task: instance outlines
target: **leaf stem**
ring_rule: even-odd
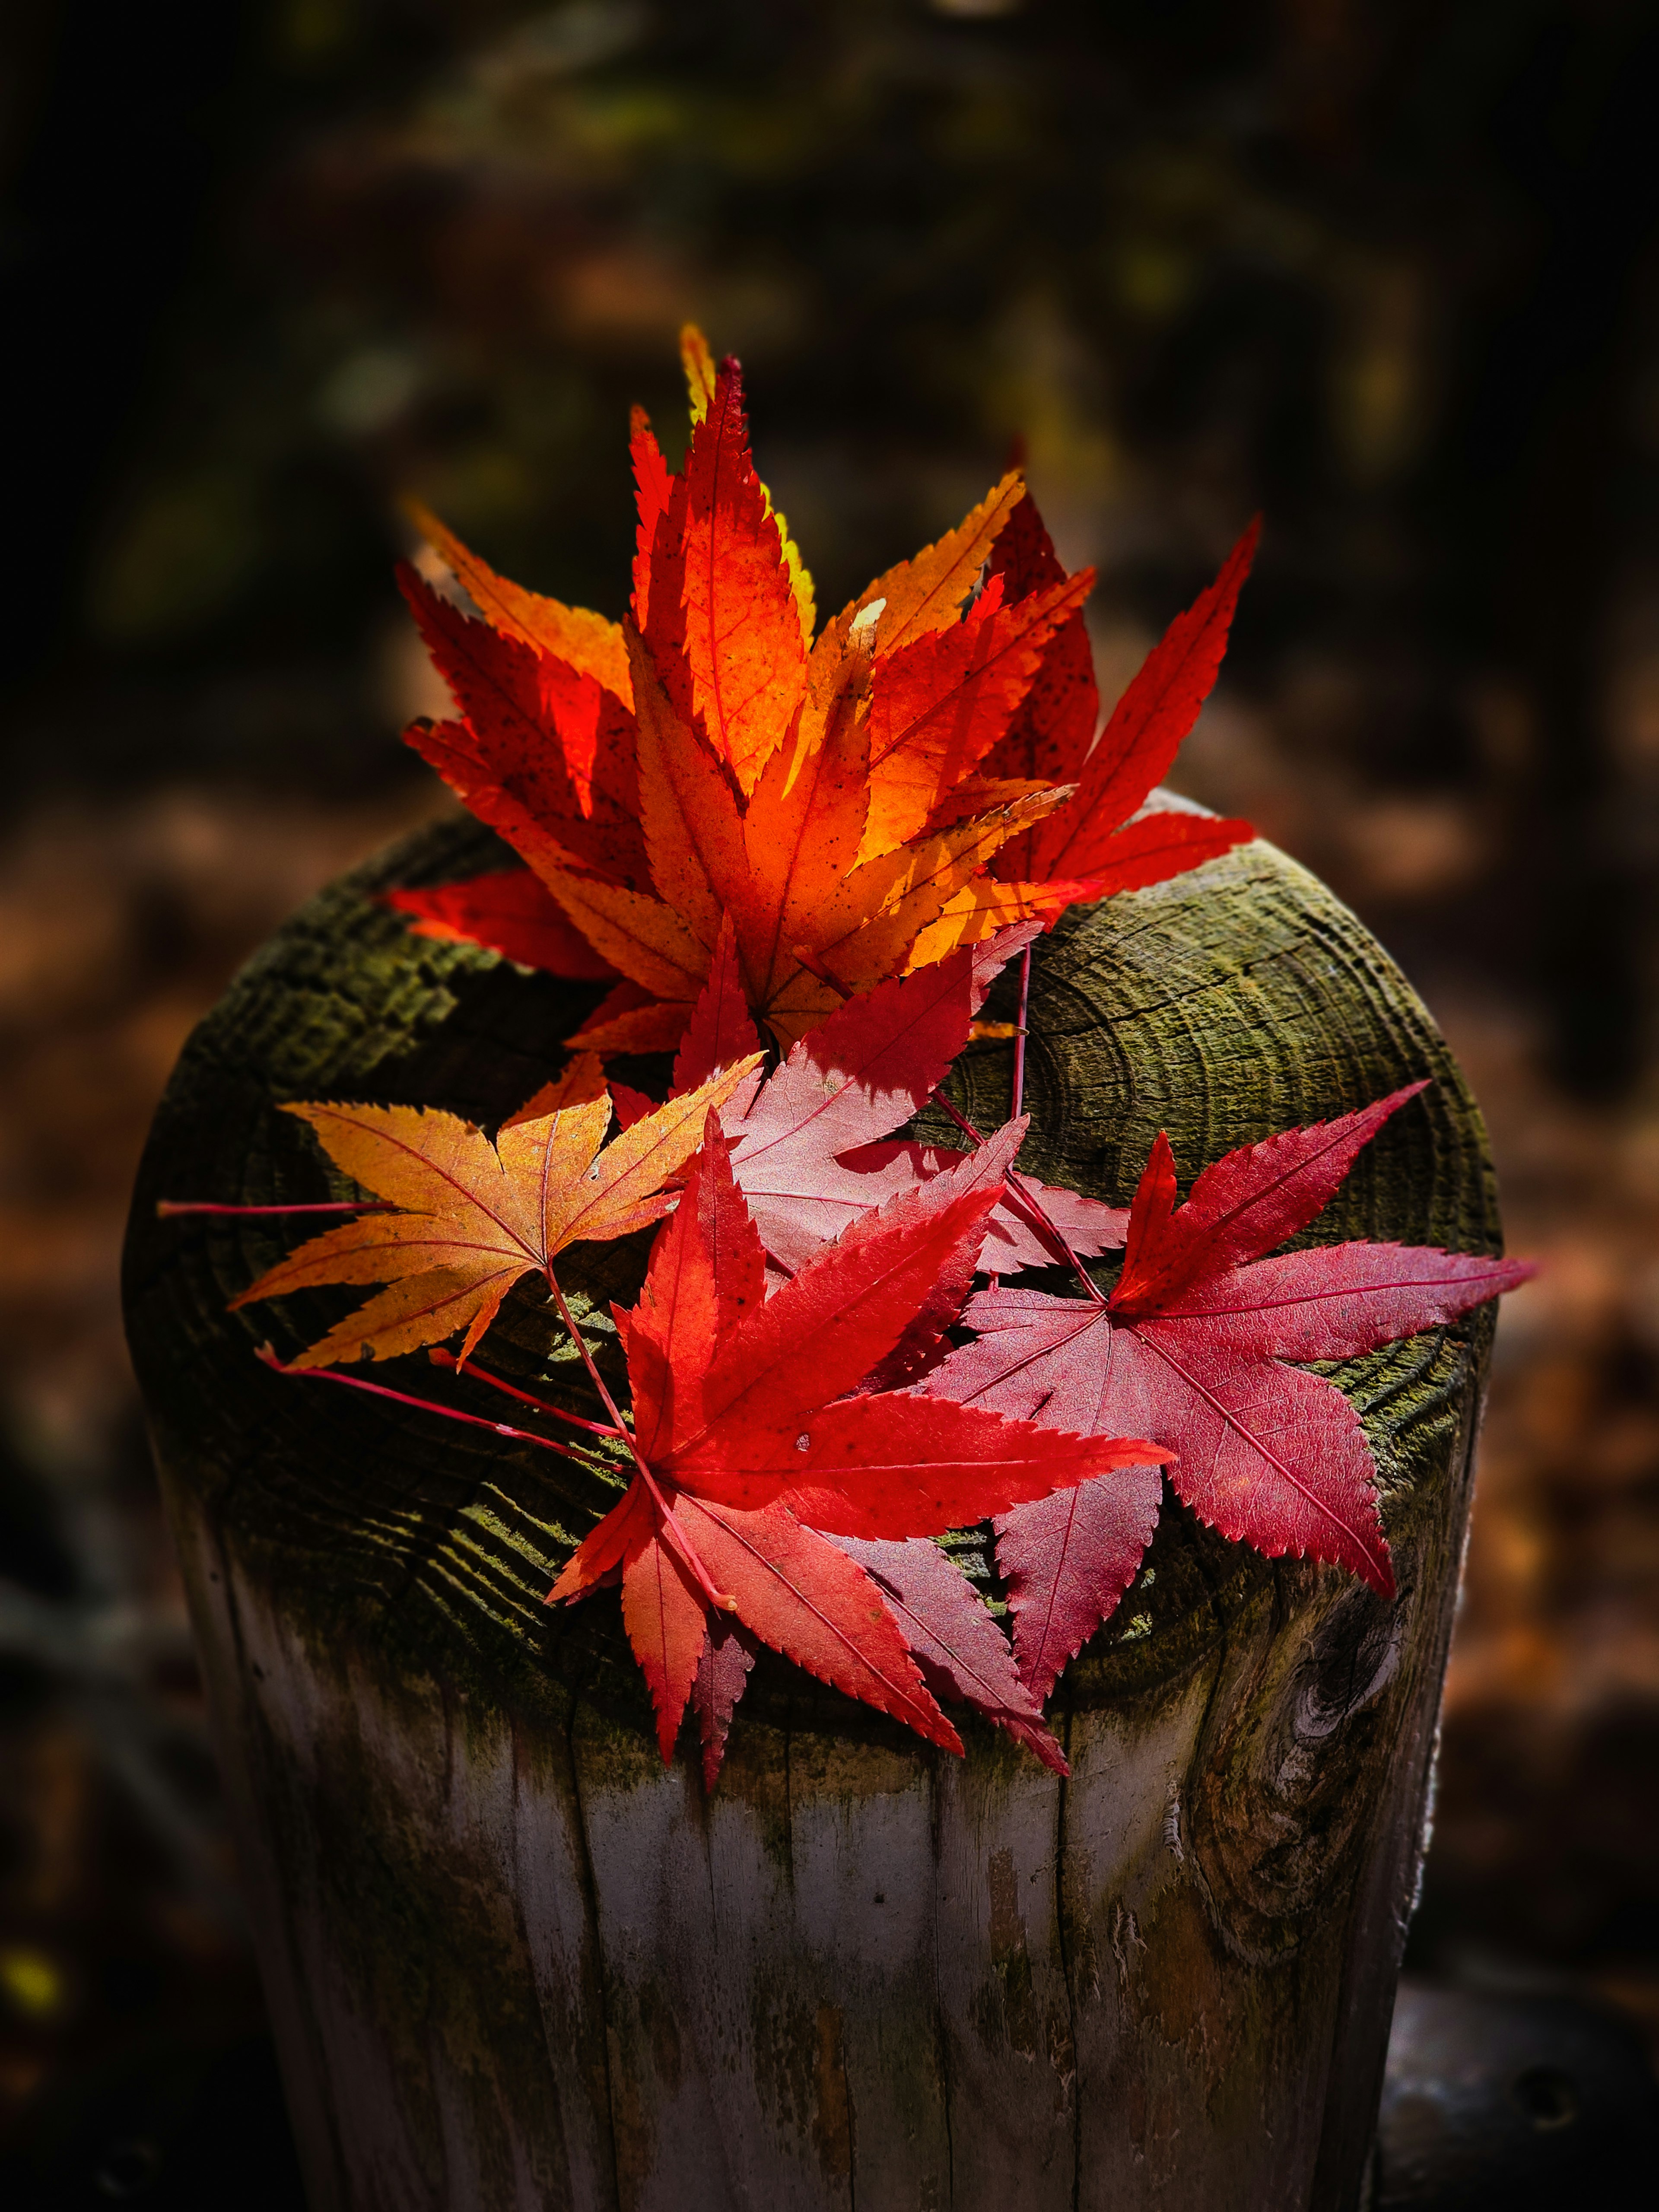
[[[481,1427],[500,1436],[536,1443],[590,1468],[596,1464],[588,1455],[561,1442],[477,1416],[331,1369],[298,1369],[282,1364],[269,1344],[258,1347],[256,1356],[272,1370],[287,1376],[329,1382],[374,1395],[463,1424]]]
[[[1029,943],[1022,951],[1018,1006],[1010,1120],[1018,1120],[1023,1110],[1026,1060],[1028,1014],[1032,952]]]
[[[1005,1174],[1011,1197],[1023,1204],[1035,1227],[1049,1237],[1053,1247],[1073,1268],[1093,1302],[1104,1304],[1104,1296],[1039,1199],[1012,1167]],[[1018,1024],[1017,1033],[1012,1111],[1009,1119],[1018,1118],[1023,1105],[1030,957],[1029,945],[1023,951]],[[854,994],[811,951],[798,945],[792,947],[793,957],[846,1001]],[[933,1100],[977,1146],[986,1140],[938,1087],[932,1092]]]
[[[178,1201],[161,1200],[155,1204],[156,1218],[164,1219],[192,1215],[236,1218],[258,1218],[301,1215],[396,1211],[393,1202],[374,1200],[349,1200],[293,1204],[234,1205],[205,1201]]]
[[[456,1373],[469,1376],[548,1415],[603,1437],[627,1441],[627,1431],[620,1427],[594,1422],[578,1416],[519,1388],[469,1360],[464,1367],[453,1354],[441,1347],[428,1351],[430,1364]]]
[[[568,1305],[549,1260],[544,1267],[545,1275],[562,1321],[579,1352],[604,1404],[617,1425],[617,1435],[627,1442],[640,1476],[659,1513],[665,1532],[708,1601],[721,1611],[735,1612],[736,1599],[717,1589],[641,1451],[631,1431],[623,1424],[619,1409]]]
[[[1034,1191],[1016,1169],[1006,1170],[1006,1179],[1011,1197],[1024,1206],[1034,1224],[1047,1235],[1073,1269],[1093,1301],[1104,1304],[1104,1296],[1064,1235]],[[974,1124],[950,1101],[940,1088],[931,1094],[934,1102],[976,1146],[986,1141]]]

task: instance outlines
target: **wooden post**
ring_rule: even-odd
[[[1376,1449],[1401,1595],[1387,1605],[1339,1570],[1266,1560],[1205,1530],[1170,1498],[1139,1582],[1056,1693],[1069,1784],[975,1724],[958,1762],[776,1662],[758,1667],[712,1796],[685,1753],[664,1770],[611,1598],[550,1614],[543,1594],[600,1504],[566,1462],[352,1393],[270,1375],[251,1355],[261,1334],[308,1341],[350,1293],[227,1316],[224,1303],[294,1239],[295,1225],[155,1219],[159,1196],[266,1201],[327,1194],[316,1151],[276,1101],[332,1097],[437,1103],[493,1124],[544,1079],[587,994],[465,948],[416,940],[371,897],[380,885],[468,873],[498,848],[456,825],[434,830],[326,891],[270,943],[191,1040],[158,1115],[139,1183],[126,1264],[129,1329],[190,1589],[258,1942],[314,2212],[625,2208],[627,2212],[920,2212],[1346,2208],[1359,2202],[1424,1817],[1491,1310],[1336,1370]],[[1495,1193],[1479,1117],[1425,1011],[1357,921],[1293,863],[1259,843],[1176,882],[1067,915],[1033,966],[1027,1163],[1043,1176],[1122,1203],[1161,1126],[1186,1178],[1231,1146],[1356,1106],[1420,1073],[1440,1079],[1368,1150],[1315,1232],[1496,1249]],[[553,1390],[574,1381],[528,1287],[507,1313],[507,1359]],[[954,1078],[958,1100],[988,1128],[1006,1112],[1011,1048],[972,1045]],[[638,1246],[588,1247],[580,1304],[598,1332],[643,1266]]]

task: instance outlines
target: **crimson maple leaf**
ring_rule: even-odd
[[[842,999],[1030,916],[1051,923],[1073,899],[1177,872],[1249,833],[1178,814],[1120,828],[1158,778],[1212,679],[1233,596],[1148,690],[1146,671],[1093,753],[1092,671],[1084,713],[1053,705],[1087,642],[1079,612],[1092,574],[1066,575],[1034,521],[981,590],[981,571],[1024,498],[1018,475],[1008,475],[953,532],[876,580],[815,639],[811,577],[751,464],[738,364],[714,366],[698,334],[684,340],[694,429],[683,470],[670,471],[642,416],[632,440],[641,517],[631,624],[626,629],[501,579],[424,510],[413,510],[428,538],[485,619],[476,622],[410,569],[401,580],[426,641],[457,699],[459,720],[413,725],[407,739],[536,872],[392,896],[428,933],[459,934],[565,973],[623,978],[575,1041],[605,1052],[672,1048],[684,1030],[726,921],[732,923],[745,1000],[785,1048],[830,1015]],[[1030,837],[1059,809],[1069,827],[1040,851],[1102,854],[1099,878],[1048,865],[1039,879],[992,862],[1005,847],[1037,854]],[[1098,799],[1081,813],[1066,793],[1079,775]]]
[[[1041,1705],[1020,1677],[1006,1638],[974,1585],[937,1544],[925,1540],[878,1541],[839,1536],[832,1540],[867,1571],[879,1587],[927,1681],[937,1697],[966,1702],[1012,1736],[1052,1771],[1064,1777],[1070,1771],[1060,1747],[1042,1721]]]
[[[758,1073],[738,1085],[721,1112],[722,1127],[734,1147],[733,1169],[769,1254],[780,1269],[790,1273],[861,1214],[964,1162],[961,1149],[888,1138],[932,1097],[970,1036],[991,981],[1039,931],[1035,922],[1018,925],[852,1000],[795,1046],[763,1085]],[[1018,1190],[998,1200],[978,1265],[1003,1275],[1121,1245],[1128,1212],[1021,1176]],[[759,1052],[760,1042],[743,995],[729,925],[723,933],[674,1063],[671,1097],[688,1091]],[[613,1079],[609,1087],[623,1127],[653,1106],[650,1099]],[[1035,1197],[1040,1216],[1021,1193]]]
[[[1005,844],[991,865],[996,876],[1088,876],[1103,895],[1148,886],[1224,854],[1255,834],[1249,822],[1148,805],[1215,684],[1241,589],[1250,570],[1260,535],[1259,517],[1246,528],[1213,583],[1174,622],[1142,665],[1097,738],[1098,696],[1087,631],[1080,608],[1056,629],[1045,647],[1042,667],[1008,731],[982,763],[987,778],[1023,777],[1075,787],[1066,803]],[[1066,574],[1030,494],[1011,514],[991,553],[990,573],[1016,599],[1051,586]]]
[[[977,1251],[998,1188],[964,1171],[943,1176],[858,1221],[769,1299],[763,1297],[765,1254],[731,1170],[730,1152],[711,1109],[698,1162],[673,1218],[655,1243],[639,1304],[617,1317],[633,1395],[635,1477],[623,1499],[587,1536],[554,1585],[550,1600],[573,1599],[620,1575],[624,1625],[652,1691],[664,1759],[669,1757],[706,1647],[711,1608],[835,1686],[899,1718],[933,1742],[960,1750],[878,1587],[830,1537],[887,1540],[934,1534],[1146,1457],[1146,1442],[1083,1437],[896,1391],[847,1395],[891,1355],[939,1280]]]
[[[1060,1747],[1042,1721],[1041,1706],[1019,1677],[1006,1638],[975,1588],[938,1544],[925,1539],[882,1541],[841,1536],[830,1540],[867,1571],[935,1698],[969,1704],[1060,1776],[1070,1772]],[[730,1615],[712,1613],[690,1702],[702,1736],[704,1784],[711,1790],[719,1775],[732,1714],[745,1689],[758,1647],[750,1635]]]
[[[412,933],[443,941],[480,943],[523,966],[546,970],[573,980],[617,981],[617,971],[594,951],[532,871],[521,867],[495,871],[465,881],[419,889],[394,889],[383,895],[385,904],[411,917]]]
[[[1395,1583],[1376,1503],[1375,1465],[1357,1413],[1336,1385],[1291,1363],[1347,1358],[1448,1321],[1527,1279],[1532,1263],[1389,1243],[1349,1243],[1265,1257],[1321,1212],[1382,1123],[1425,1086],[1420,1081],[1332,1122],[1298,1128],[1231,1152],[1201,1173],[1180,1207],[1172,1151],[1160,1133],[1134,1195],[1121,1279],[1109,1297],[1094,1300],[998,1287],[974,1297],[962,1317],[978,1334],[927,1376],[924,1392],[1078,1431],[1134,1430],[1159,1440],[1148,1464],[1010,1511],[996,1521],[998,1563],[1008,1587],[1020,1675],[1039,1698],[1115,1604],[1136,1571],[1157,1519],[1164,1453],[1176,1491],[1207,1523],[1271,1556],[1296,1553],[1346,1565],[1386,1597]]]

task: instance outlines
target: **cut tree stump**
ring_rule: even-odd
[[[1109,1623],[1060,1680],[1053,1717],[1073,1770],[1066,1784],[969,1718],[960,1761],[763,1656],[708,1795],[689,1731],[665,1771],[613,1595],[550,1613],[550,1579],[613,1493],[551,1454],[259,1365],[264,1335],[287,1358],[362,1294],[321,1291],[228,1316],[224,1307],[306,1224],[155,1218],[158,1198],[295,1202],[349,1194],[280,1100],[332,1097],[439,1104],[492,1126],[544,1080],[597,993],[409,934],[373,892],[499,865],[500,848],[469,823],[428,831],[326,890],[268,944],[191,1040],[158,1115],[139,1181],[125,1267],[129,1330],[192,1604],[255,1933],[313,2212],[461,2212],[461,2208],[1021,2212],[1338,2209],[1359,2203],[1425,1815],[1492,1310],[1336,1369],[1376,1452],[1401,1595],[1387,1605],[1340,1570],[1264,1559],[1206,1530],[1169,1494],[1146,1569]],[[1035,955],[1024,1163],[1042,1176],[1123,1204],[1160,1127],[1186,1179],[1230,1147],[1358,1106],[1419,1074],[1437,1082],[1386,1127],[1305,1241],[1356,1237],[1498,1249],[1495,1191],[1480,1117],[1430,1019],[1383,952],[1322,885],[1260,842],[1164,886],[1072,911]],[[495,1364],[580,1406],[580,1374],[528,1284],[505,1312]],[[574,1304],[614,1364],[608,1301],[637,1286],[646,1240],[573,1252]],[[1012,1048],[988,1040],[958,1062],[953,1095],[986,1129],[1006,1115]],[[501,1400],[406,1361],[404,1387],[500,1416]]]

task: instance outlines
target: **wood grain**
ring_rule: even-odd
[[[493,1124],[537,1087],[597,994],[406,933],[374,891],[472,872],[500,851],[470,825],[445,825],[343,879],[274,938],[191,1041],[158,1115],[135,1202],[125,1269],[130,1334],[185,1567],[270,2000],[315,2212],[451,2212],[451,2207],[933,2209],[1339,2207],[1358,2203],[1417,1856],[1461,1544],[1489,1314],[1331,1370],[1359,1408],[1378,1459],[1401,1595],[1389,1607],[1337,1571],[1262,1559],[1204,1529],[1170,1498],[1138,1586],[1060,1683],[1054,1710],[1074,1770],[1065,1785],[983,1728],[957,1763],[773,1660],[758,1666],[712,1797],[687,1757],[664,1771],[611,1597],[552,1616],[540,1601],[557,1565],[615,1493],[552,1455],[261,1368],[251,1353],[267,1334],[284,1354],[321,1333],[354,1294],[321,1291],[228,1316],[224,1303],[294,1240],[279,1224],[154,1219],[157,1197],[297,1201],[342,1194],[282,1100],[325,1097],[440,1104]],[[1121,1204],[1158,1127],[1168,1127],[1184,1180],[1230,1146],[1350,1109],[1420,1073],[1440,1079],[1384,1130],[1306,1241],[1364,1236],[1497,1249],[1496,1198],[1480,1119],[1426,1015],[1376,945],[1321,885],[1259,844],[1176,883],[1070,914],[1034,962],[1027,1166]],[[530,1291],[509,1302],[500,1364],[583,1411],[584,1381]],[[568,1291],[619,1376],[608,1301],[631,1296],[644,1261],[641,1241],[574,1251]],[[1012,1054],[988,1042],[958,1064],[953,1096],[985,1127],[1006,1112]],[[452,1382],[410,1362],[405,1387],[447,1397]]]

